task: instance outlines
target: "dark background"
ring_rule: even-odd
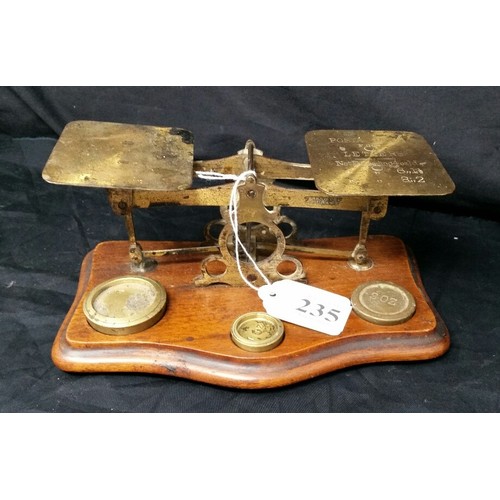
[[[499,308],[497,302],[500,279],[500,89],[484,87],[161,87],[0,87],[0,356],[0,411],[13,412],[499,412]],[[366,129],[414,131],[426,137],[457,186],[454,194],[444,197],[391,199],[387,218],[372,225],[371,233],[398,235],[415,253],[426,290],[449,329],[452,343],[449,352],[439,359],[421,362],[378,364],[349,368],[289,387],[255,392],[226,389],[175,378],[135,374],[70,374],[59,371],[50,360],[50,345],[74,297],[82,257],[100,241],[127,237],[121,220],[112,213],[103,191],[50,185],[41,180],[41,171],[66,122],[83,119],[182,127],[194,132],[195,158],[213,158],[235,154],[250,137],[267,156],[307,163],[304,133],[314,129]],[[217,217],[217,209],[156,209],[137,215],[139,238],[201,239],[204,222]],[[297,220],[301,237],[354,234],[359,217],[347,214],[293,210],[288,214]]]

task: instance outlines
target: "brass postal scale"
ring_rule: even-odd
[[[375,362],[421,360],[441,356],[449,348],[449,332],[425,293],[415,262],[400,239],[392,236],[369,236],[369,223],[385,217],[389,196],[445,195],[453,192],[455,186],[431,148],[421,136],[412,132],[349,130],[313,130],[304,135],[310,164],[295,163],[266,157],[250,139],[234,156],[212,160],[194,160],[192,134],[184,129],[78,120],[67,124],[43,170],[43,179],[53,184],[105,188],[113,211],[123,216],[129,240],[102,242],[84,258],[76,298],[56,337],[52,351],[53,361],[60,369],[71,372],[139,372],[168,375],[234,388],[255,389],[288,385],[349,366]],[[208,222],[199,242],[141,241],[134,225],[133,210],[160,204],[220,207],[220,219]],[[281,211],[287,207],[361,212],[357,236],[299,240],[297,224]],[[284,317],[270,313],[260,291],[282,286],[287,290],[280,306],[285,309]],[[330,300],[343,300],[342,305],[324,305]],[[269,301],[277,294],[269,292]]]

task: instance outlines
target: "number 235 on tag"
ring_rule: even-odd
[[[257,293],[262,300],[267,313],[282,320],[331,335],[339,335],[344,329],[352,308],[350,299],[346,297],[308,285],[290,280],[282,280],[269,285],[263,285]]]

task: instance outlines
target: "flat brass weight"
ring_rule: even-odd
[[[404,288],[394,283],[387,281],[372,281],[361,285],[356,288],[353,293],[351,299],[353,310],[357,315],[365,320],[375,324],[384,325],[393,325],[402,323],[408,321],[413,315],[416,308],[416,304],[413,295]]]
[[[282,321],[264,312],[249,312],[237,318],[232,326],[231,333],[231,337],[234,343],[243,350],[255,352],[261,352],[268,351],[276,347],[282,342],[284,334],[284,327]]]
[[[84,302],[83,309],[88,322],[94,329],[102,333],[113,335],[127,335],[142,331],[150,327],[159,321],[165,312],[167,301],[166,291],[162,285],[155,280],[141,276],[121,276],[106,281],[98,285],[90,291]]]

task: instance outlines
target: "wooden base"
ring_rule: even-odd
[[[279,346],[269,352],[255,353],[242,350],[231,341],[230,331],[233,321],[244,312],[264,310],[256,292],[245,286],[214,285],[207,287],[195,287],[192,282],[200,270],[200,256],[181,256],[164,258],[146,275],[161,282],[167,290],[168,304],[166,313],[157,324],[145,331],[131,335],[115,336],[98,333],[87,323],[82,307],[85,295],[98,284],[110,278],[133,273],[130,267],[127,241],[103,242],[87,255],[82,265],[80,280],[75,300],[56,337],[52,351],[53,362],[62,370],[73,372],[140,372],[174,376],[233,388],[250,389],[268,388],[289,385],[349,366],[376,362],[422,360],[438,357],[449,349],[448,331],[427,297],[414,262],[399,239],[387,236],[370,236],[367,246],[374,265],[369,271],[353,271],[346,262],[296,254],[303,264],[309,284],[349,297],[359,284],[374,280],[388,280],[403,286],[414,295],[417,305],[415,315],[405,323],[393,326],[381,326],[370,323],[352,313],[342,334],[334,337],[285,322],[285,338]],[[347,250],[354,248],[356,237],[304,241],[306,245]],[[170,248],[197,244],[174,242],[144,242],[143,249]]]

